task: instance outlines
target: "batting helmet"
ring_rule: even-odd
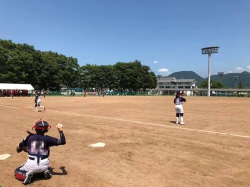
[[[42,119],[38,119],[40,120],[37,120],[32,128],[32,130],[36,129],[34,130],[39,134],[43,134],[49,131],[48,130],[50,127],[51,129],[51,127],[48,122]]]

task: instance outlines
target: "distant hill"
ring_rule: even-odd
[[[222,80],[223,85],[233,88],[235,87],[235,85],[236,79],[235,81],[234,76],[239,76],[239,77],[236,84],[240,81],[242,81],[242,82],[245,88],[246,87],[250,87],[250,73],[246,71],[245,71],[241,73],[232,73],[224,74],[221,78],[221,82]],[[210,78],[211,80],[218,81],[220,80],[220,77],[217,75],[211,75]]]
[[[233,88],[235,87],[235,83],[236,81],[234,78],[234,76],[239,76],[239,77],[236,84],[241,80],[245,88],[246,87],[250,87],[250,73],[246,71],[245,71],[241,73],[232,73],[224,74],[221,78],[221,80],[224,86],[227,86]],[[202,82],[206,80],[207,80],[207,78],[203,78],[194,72],[192,71],[179,71],[181,72],[176,72],[169,75],[169,77],[174,77],[177,79],[183,78],[186,79],[195,79],[197,82],[197,86]],[[210,78],[211,80],[218,81],[220,80],[220,77],[217,75],[211,75]]]
[[[187,79],[195,79],[197,82],[196,86],[197,85],[198,85],[205,80],[205,79],[200,76],[194,72],[192,71],[179,71],[181,72],[176,72],[169,75],[169,77],[175,77],[177,79],[182,79],[180,78]]]

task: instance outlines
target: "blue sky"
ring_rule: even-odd
[[[112,65],[119,61],[122,62],[141,61],[143,65],[148,65],[156,75],[168,75],[174,72],[183,71],[193,71],[204,78],[208,76],[208,56],[201,54],[201,47],[219,46],[219,54],[212,54],[211,63],[211,74],[217,74],[220,70],[226,73],[233,72],[250,71],[250,1],[246,0],[211,0],[207,1],[199,0],[0,0],[0,38],[10,40],[16,43],[26,43],[34,46],[36,50],[56,52],[77,58],[80,65],[90,64],[105,65]]]

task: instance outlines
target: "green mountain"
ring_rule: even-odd
[[[250,87],[250,73],[246,71],[245,71],[241,73],[232,73],[224,74],[221,78],[221,80],[224,86],[229,86],[227,87],[235,88],[235,84],[236,86],[239,82],[240,80],[243,83],[244,87]],[[217,75],[211,75],[210,78],[211,80],[218,81],[220,80],[220,77]],[[234,76],[238,76],[238,79],[236,80],[235,81]]]
[[[179,71],[181,72],[176,72],[169,75],[168,77],[175,77],[177,79],[195,79],[197,81],[196,85],[198,85],[205,80],[205,79],[200,76],[194,72],[192,71]]]
[[[245,71],[241,73],[232,73],[224,74],[221,78],[221,80],[224,86],[227,86],[231,88],[235,88],[235,84],[236,85],[241,81],[246,89],[246,87],[250,88],[250,73],[246,71]],[[181,72],[176,72],[169,75],[169,77],[174,77],[177,79],[183,78],[186,79],[195,79],[197,82],[197,86],[202,82],[206,80],[208,78],[203,78],[194,72],[192,71],[179,71]],[[217,75],[212,75],[211,74],[210,79],[216,81],[220,81],[220,77]],[[235,81],[234,76],[238,76],[238,79],[236,80]]]

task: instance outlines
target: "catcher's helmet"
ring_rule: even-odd
[[[32,128],[32,130],[36,129],[34,130],[39,134],[43,134],[47,132],[48,132],[48,128],[52,128],[51,127],[48,122],[42,119],[38,119],[40,120],[37,120]]]

